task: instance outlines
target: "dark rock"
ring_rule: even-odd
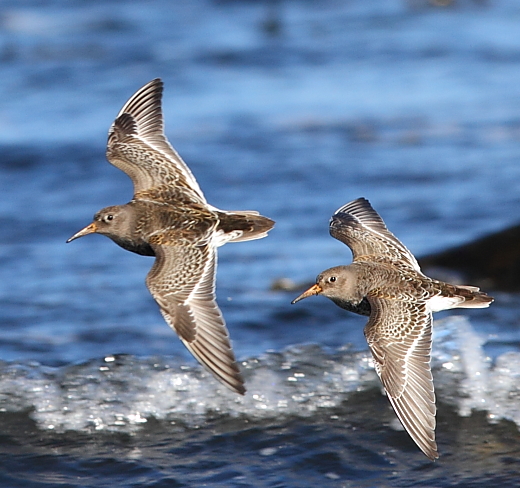
[[[455,270],[463,274],[466,283],[492,289],[513,292],[520,291],[520,224],[499,232],[488,235],[469,243],[420,258],[419,263],[423,269],[437,270],[436,275],[440,278],[438,270],[442,269]]]

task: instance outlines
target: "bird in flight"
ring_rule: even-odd
[[[220,210],[208,204],[193,174],[165,137],[161,104],[164,83],[156,78],[138,90],[122,108],[109,130],[106,155],[109,162],[127,174],[133,182],[134,194],[129,204],[106,207],[95,214],[93,222],[72,236],[67,242],[92,233],[97,233],[107,236],[124,249],[138,254],[155,257],[155,261],[146,279],[147,287],[156,301],[165,320],[176,332],[184,344],[200,363],[228,388],[240,394],[245,394],[244,382],[236,362],[223,316],[216,302],[215,283],[218,247],[228,242],[237,242],[263,238],[275,223],[255,211],[228,211]]]
[[[353,254],[353,264],[330,268],[319,274],[315,284],[295,299],[292,304],[313,295],[324,295],[342,308],[369,317],[364,333],[373,357],[375,368],[395,412],[405,429],[424,454],[433,461],[439,456],[435,439],[436,413],[434,387],[430,364],[431,357],[433,312],[455,308],[486,308],[494,300],[476,287],[454,285],[432,279],[423,274],[414,256],[387,228],[383,220],[366,199],[360,198],[340,207],[330,219],[329,230],[331,235],[348,246]]]

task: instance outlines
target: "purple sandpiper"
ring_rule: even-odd
[[[132,180],[134,187],[134,198],[125,205],[107,207],[95,214],[93,222],[70,238],[67,242],[92,233],[103,234],[125,249],[145,256],[155,256],[155,261],[146,279],[147,287],[158,304],[165,320],[177,333],[184,344],[200,363],[228,388],[240,394],[245,394],[244,382],[234,356],[225,322],[215,299],[215,278],[218,247],[228,242],[237,242],[263,238],[275,223],[255,211],[222,211],[208,204],[191,171],[170,144],[164,134],[161,101],[164,83],[156,78],[138,90],[123,107],[109,130],[106,155],[109,162],[126,173]]]
[[[372,354],[376,371],[383,385],[394,411],[408,433],[425,455],[432,460],[439,458],[435,439],[436,413],[434,387],[430,364],[432,341],[432,312],[456,308],[486,308],[494,299],[472,286],[458,286],[431,279],[423,274],[415,258],[405,246],[389,231],[381,218],[366,199],[360,198],[343,206],[332,216],[329,226],[330,234],[348,246],[353,254],[353,264],[330,268],[319,274],[315,284],[297,298],[292,303],[313,295],[324,295],[342,308],[364,315],[370,315],[364,332]]]

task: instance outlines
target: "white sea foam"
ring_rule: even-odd
[[[274,418],[285,415],[309,417],[327,409],[338,407],[351,396],[351,392],[380,387],[368,351],[354,352],[346,348],[331,353],[316,345],[299,345],[280,352],[273,352],[243,362],[241,366],[249,389],[245,397],[231,393],[200,368],[180,366],[168,358],[138,358],[131,356],[108,357],[83,364],[52,369],[38,364],[3,363],[0,367],[0,410],[5,411],[27,411],[42,429],[134,432],[151,418],[197,426],[208,418],[221,415],[254,419]],[[454,405],[461,416],[469,415],[472,410],[486,410],[490,421],[509,419],[520,425],[520,353],[509,352],[499,357],[494,367],[482,350],[483,341],[475,332],[467,319],[455,316],[435,323],[434,330],[433,368],[437,395],[440,401]]]

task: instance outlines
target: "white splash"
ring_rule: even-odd
[[[352,352],[348,347],[332,352],[315,345],[297,345],[280,352],[270,352],[260,357],[244,361],[241,366],[249,390],[244,398],[230,392],[197,366],[189,367],[178,365],[170,358],[139,358],[131,356],[111,356],[83,364],[51,369],[36,363],[0,363],[0,411],[28,411],[40,428],[55,430],[135,432],[151,418],[196,427],[208,419],[221,416],[263,419],[290,416],[310,417],[328,409],[339,407],[350,398],[352,392],[380,387],[368,351]],[[483,340],[475,332],[466,318],[451,317],[435,323],[432,363],[437,394],[441,401],[455,405],[462,416],[470,415],[473,410],[487,410],[489,420],[510,419],[520,425],[520,354],[513,351],[500,356],[493,368],[482,348]]]
[[[456,406],[460,416],[469,416],[473,410],[487,411],[489,421],[504,419],[512,420],[520,427],[520,352],[507,352],[498,357],[494,366],[490,358],[485,355],[483,348],[485,340],[475,332],[468,320],[461,316],[454,316],[434,324],[434,347],[433,354],[434,378],[437,390],[443,400]]]

